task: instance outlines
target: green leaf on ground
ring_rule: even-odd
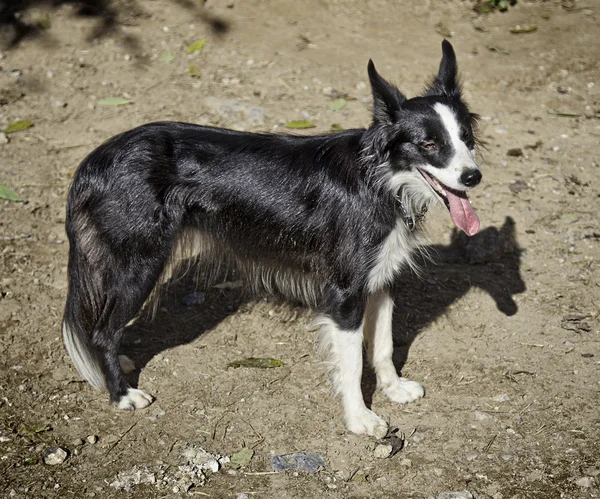
[[[189,53],[202,52],[204,47],[206,43],[206,39],[202,39],[195,42],[188,46],[187,51]]]
[[[291,121],[287,123],[286,123],[285,127],[291,129],[302,129],[315,128],[315,126],[312,122],[308,121]]]
[[[535,32],[537,30],[537,26],[535,25],[517,25],[510,29],[510,32],[514,34],[519,34]]]
[[[344,130],[344,129],[341,124],[337,123],[333,123],[330,128],[331,133],[332,132],[335,132]]]
[[[567,117],[577,117],[581,116],[581,114],[573,112],[553,109],[548,109],[547,112],[552,115]]]
[[[265,369],[272,368],[281,367],[285,365],[285,363],[279,360],[270,358],[255,358],[251,357],[249,358],[243,359],[232,362],[227,367],[240,368],[238,367],[257,368]]]
[[[188,64],[188,74],[193,77],[198,78],[199,78],[203,75],[202,74],[198,67],[192,64]]]
[[[48,424],[35,427],[29,427],[23,423],[18,426],[17,431],[19,435],[30,439],[37,435],[45,432],[52,431],[52,426]]]
[[[0,184],[0,199],[3,199],[11,201],[19,202],[23,202],[24,200],[20,198],[16,192],[8,187],[4,185]]]
[[[510,53],[509,51],[502,47],[501,46],[487,45],[486,48],[491,51],[494,52],[500,53],[505,55],[509,55]]]
[[[161,56],[161,59],[166,63],[170,63],[175,59],[176,55],[175,53],[170,50],[166,50]]]
[[[27,120],[21,120],[12,123],[8,125],[4,131],[5,134],[8,134],[22,131],[34,126],[34,122]]]
[[[111,97],[103,99],[102,99],[97,102],[99,106],[120,106],[127,105],[131,103],[131,101],[127,99],[119,97]]]
[[[229,466],[234,469],[238,469],[247,466],[254,455],[254,451],[250,448],[244,447],[239,451],[233,454],[230,459]]]
[[[346,104],[346,100],[342,98],[340,98],[334,100],[330,102],[330,109],[333,111],[338,111],[342,109]]]

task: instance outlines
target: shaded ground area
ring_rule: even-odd
[[[467,491],[477,498],[590,498],[599,496],[600,466],[598,271],[600,229],[597,217],[600,123],[598,6],[593,2],[520,2],[505,13],[475,14],[471,2],[308,1],[240,2],[30,2],[0,2],[0,129],[18,120],[31,120],[35,126],[0,140],[0,183],[12,186],[27,203],[0,203],[0,490],[11,497],[176,497],[194,493],[216,497],[373,497],[427,498],[448,491]],[[281,131],[289,120],[310,120],[317,128],[297,133],[327,133],[334,123],[346,128],[368,125],[371,111],[365,63],[372,57],[381,73],[415,96],[438,67],[441,38],[450,36],[458,55],[467,100],[481,116],[483,184],[470,196],[483,222],[482,232],[471,240],[456,234],[444,208],[428,214],[435,263],[426,263],[421,276],[403,275],[396,284],[395,360],[405,376],[423,382],[428,394],[416,404],[398,407],[374,390],[372,374],[367,373],[363,388],[374,409],[406,435],[406,446],[391,459],[374,458],[375,441],[345,432],[338,401],[331,395],[325,370],[315,353],[310,312],[264,299],[249,302],[236,289],[202,288],[204,302],[185,306],[180,299],[197,290],[193,277],[174,284],[153,321],[142,319],[129,328],[123,349],[139,366],[131,379],[158,399],[147,410],[123,414],[80,380],[61,346],[60,324],[66,289],[67,244],[63,226],[66,194],[74,169],[88,152],[115,133],[145,122],[168,119],[250,130]],[[202,479],[189,453],[201,447],[213,455],[230,456],[246,446],[255,454],[240,470],[227,467]],[[319,473],[271,473],[271,453],[318,452],[327,464]],[[228,363],[248,356],[281,359],[286,366],[273,369],[230,368]],[[43,464],[44,452],[55,445],[68,450],[68,458],[60,465]],[[108,96],[129,99],[127,106],[105,107],[97,103]],[[202,52],[188,53],[188,45],[206,39]],[[536,26],[534,32],[513,34],[515,27]],[[331,103],[344,95],[345,105]]]

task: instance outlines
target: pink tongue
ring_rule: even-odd
[[[480,221],[478,216],[472,207],[465,192],[461,191],[453,191],[447,188],[446,189],[446,196],[448,201],[451,218],[457,227],[463,230],[467,235],[472,236],[478,232],[480,227]]]

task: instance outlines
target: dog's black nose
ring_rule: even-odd
[[[469,187],[473,187],[479,184],[480,180],[481,182],[482,175],[480,171],[476,169],[470,170],[465,170],[461,176],[461,181],[465,186]]]

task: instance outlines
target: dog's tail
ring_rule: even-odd
[[[102,276],[93,268],[85,254],[79,247],[74,237],[70,237],[71,243],[69,258],[68,291],[62,327],[62,337],[66,349],[80,375],[96,388],[102,389],[106,387],[105,378],[100,366],[100,361],[92,342],[93,333],[101,317],[105,299],[102,289]]]

